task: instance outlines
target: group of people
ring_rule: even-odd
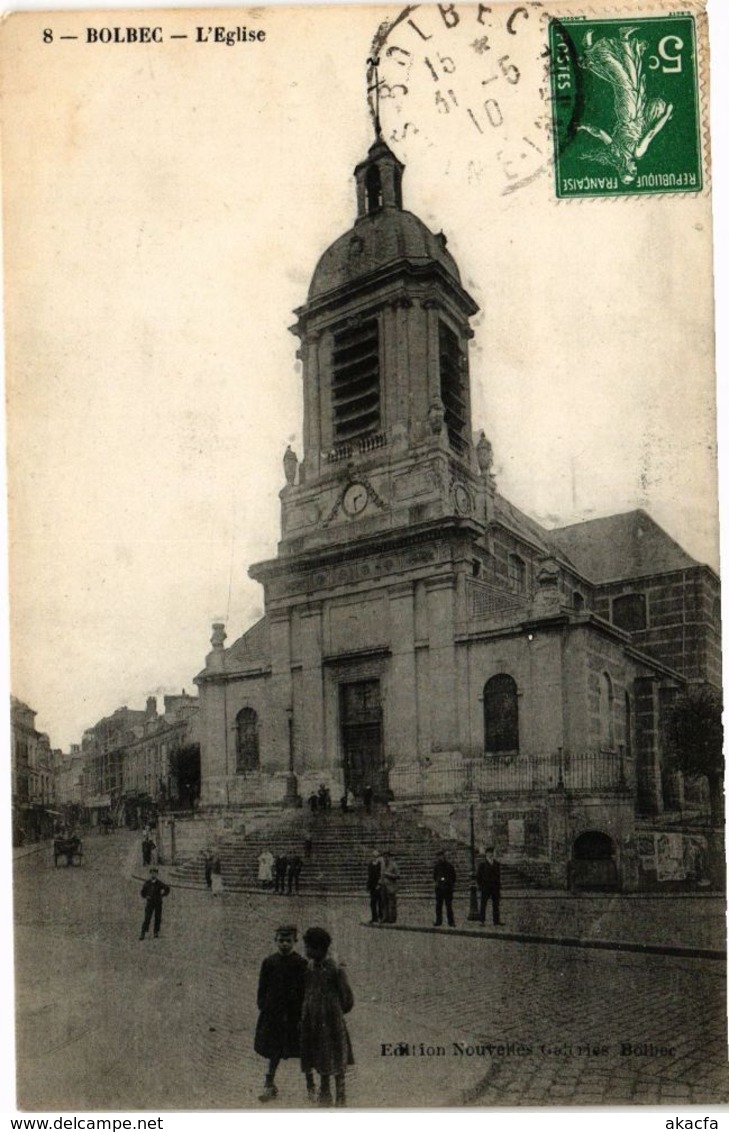
[[[397,892],[400,875],[399,866],[389,851],[380,852],[376,848],[368,865],[367,880],[367,888],[370,895],[371,923],[395,923],[397,919]]]
[[[309,808],[312,813],[323,812],[330,810],[332,805],[330,789],[323,783],[319,786],[317,791],[312,792],[308,799]]]
[[[308,804],[310,811],[314,814],[331,810],[332,804],[330,788],[323,783],[308,796]],[[340,803],[341,812],[346,813],[352,812],[357,807],[357,799],[351,787],[347,786],[341,796]],[[361,797],[362,807],[367,814],[371,813],[373,801],[373,787],[367,783],[362,790]]]
[[[370,923],[395,923],[397,919],[397,893],[400,871],[397,863],[388,851],[382,852],[375,848],[368,864],[367,875],[367,889],[370,899]],[[479,893],[478,919],[481,924],[485,924],[487,906],[490,900],[494,926],[501,926],[500,911],[501,873],[500,865],[495,856],[494,847],[490,846],[485,849],[477,867],[475,880]],[[433,868],[433,877],[435,896],[435,927],[442,927],[444,910],[448,926],[455,927],[453,901],[457,878],[456,871],[445,850],[441,849],[437,853]]]
[[[485,849],[476,869],[475,879],[479,895],[478,920],[481,925],[485,924],[486,912],[489,900],[491,901],[492,917],[494,926],[501,926],[500,911],[501,876],[500,863],[496,860],[494,847],[490,846]],[[443,911],[445,910],[448,926],[455,927],[453,900],[457,877],[455,868],[442,848],[437,854],[433,869],[433,878],[435,889],[435,914],[434,927],[440,927],[443,923]]]
[[[284,854],[275,855],[266,847],[258,856],[258,882],[261,887],[271,889],[276,893],[298,894],[303,863],[301,856],[297,854],[288,855]]]
[[[344,1017],[353,1007],[354,1000],[344,967],[328,955],[332,936],[322,927],[311,927],[302,935],[306,958],[295,950],[298,934],[296,925],[281,925],[275,932],[276,951],[263,960],[260,972],[257,999],[259,1015],[254,1042],[254,1050],[268,1062],[260,1101],[267,1102],[277,1098],[276,1073],[281,1060],[299,1058],[309,1100],[321,1106],[345,1106],[345,1078],[347,1067],[354,1063],[352,1047]],[[314,1073],[319,1073],[318,1089]]]

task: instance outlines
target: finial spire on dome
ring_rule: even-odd
[[[375,127],[376,140],[380,140],[382,136],[380,117],[380,100],[379,63],[379,57],[373,57],[367,59],[368,64],[374,73],[374,81],[368,85],[368,94],[374,91]]]

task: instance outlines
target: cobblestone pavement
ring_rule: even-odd
[[[129,868],[136,844],[125,834],[89,840],[83,866],[55,869],[46,852],[19,859],[15,871],[19,1106],[30,1110],[257,1108],[264,1066],[252,1049],[258,970],[278,922],[319,923],[331,930],[339,957],[346,961],[357,1004],[348,1020],[357,1062],[348,1078],[348,1102],[353,1106],[642,1104],[715,1103],[728,1101],[724,964],[711,960],[600,951],[437,933],[386,932],[364,926],[368,901],[228,894],[215,900],[205,891],[175,889],[165,903],[162,939],[137,941],[143,906]],[[304,1107],[303,1079],[296,1064],[288,1061],[279,1070],[280,1105]],[[404,1042],[409,1054],[383,1056],[382,1045],[395,1050]]]

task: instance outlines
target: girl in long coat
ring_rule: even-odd
[[[345,1106],[345,1077],[347,1066],[355,1063],[352,1048],[344,1017],[352,1009],[354,1000],[344,968],[327,956],[331,940],[330,934],[321,928],[315,927],[307,930],[303,938],[308,962],[305,981],[305,992],[301,1023],[301,1068],[308,1074],[315,1069],[320,1075],[319,1105],[326,1106],[332,1105],[330,1078],[335,1077],[335,1104],[340,1107]]]

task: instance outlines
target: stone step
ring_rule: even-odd
[[[432,830],[419,824],[413,815],[379,809],[370,815],[361,812],[346,814],[336,811],[315,815],[299,812],[282,821],[280,814],[273,818],[268,828],[259,828],[246,835],[228,833],[218,840],[217,851],[220,857],[225,885],[231,891],[258,889],[258,857],[265,846],[275,855],[302,857],[301,891],[343,893],[365,893],[368,863],[374,848],[390,850],[400,869],[399,891],[404,895],[432,895],[432,868],[437,850],[444,847],[455,866],[458,878],[457,892],[468,891],[471,869],[470,847],[441,837]],[[204,863],[199,855],[172,870],[179,883],[204,885]],[[522,888],[529,883],[513,868],[502,866],[502,885],[505,889]],[[311,836],[312,856],[305,857],[304,836]]]

